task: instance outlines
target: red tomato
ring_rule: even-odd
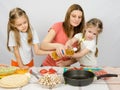
[[[53,74],[57,72],[55,69],[51,68],[49,70],[49,74]]]
[[[103,70],[101,70],[94,72],[94,73],[99,76],[100,75],[108,74],[107,73],[107,72]]]
[[[40,75],[41,73],[42,75],[47,73],[48,71],[45,69],[41,69],[40,71]]]
[[[83,70],[85,68],[81,67],[80,66],[79,70]]]

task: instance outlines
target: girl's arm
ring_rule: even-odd
[[[79,40],[76,39],[78,38],[73,37],[73,38],[68,40],[65,45],[66,48],[72,48],[72,45]]]
[[[73,53],[75,54],[71,57],[76,58],[80,58],[87,54],[89,51],[90,53],[90,50],[86,48],[84,49],[83,50],[76,53]]]
[[[16,46],[13,47],[14,51],[14,54],[18,63],[18,65],[21,69],[22,68],[28,69],[29,67],[28,66],[24,66],[24,65],[21,58],[18,47]]]

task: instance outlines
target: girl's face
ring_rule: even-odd
[[[82,19],[82,12],[79,10],[73,10],[70,15],[70,24],[74,27],[78,26],[80,23]]]
[[[26,32],[28,29],[28,21],[26,17],[24,16],[22,16],[20,17],[15,20],[15,26],[18,30],[22,32]]]
[[[87,40],[91,40],[95,39],[98,34],[98,31],[96,27],[90,27],[86,29],[85,34],[85,39]]]

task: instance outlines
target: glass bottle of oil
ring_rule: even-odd
[[[55,60],[57,60],[61,58],[57,55],[56,51],[53,51],[51,57]]]
[[[70,56],[74,54],[75,50],[74,48],[72,49],[66,49],[65,51],[65,55],[66,55]],[[53,51],[51,57],[55,60],[61,59],[60,58],[57,54],[55,50],[54,53]]]

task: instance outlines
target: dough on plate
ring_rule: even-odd
[[[27,76],[24,74],[12,74],[14,75],[10,75],[5,77],[1,79],[0,80],[0,87],[9,88],[21,87],[27,84],[29,80],[28,76]]]

